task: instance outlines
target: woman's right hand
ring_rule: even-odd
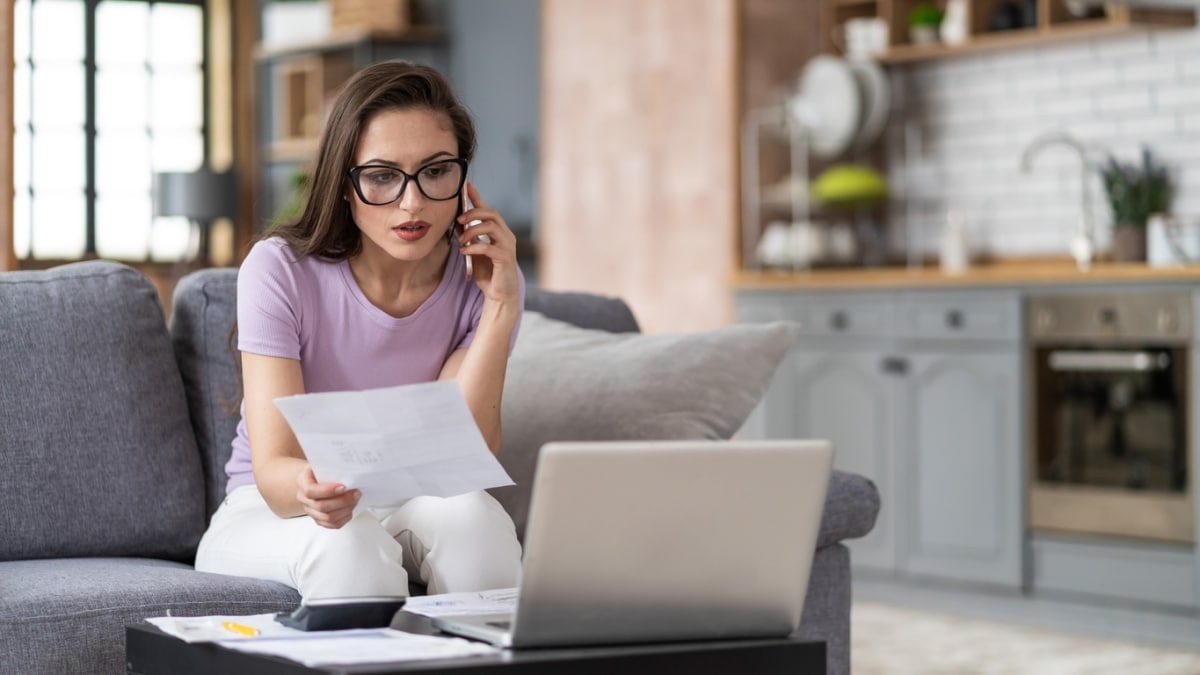
[[[337,529],[343,526],[352,518],[354,509],[361,497],[361,490],[348,490],[340,483],[321,483],[317,481],[310,465],[306,464],[303,470],[298,474],[296,499],[303,508],[304,514],[310,517],[320,526],[332,529]]]

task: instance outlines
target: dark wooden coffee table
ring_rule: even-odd
[[[814,675],[825,673],[825,643],[789,638],[694,642],[622,646],[511,650],[488,656],[331,668],[312,668],[284,659],[235,651],[210,643],[188,643],[168,635],[149,624],[130,626],[126,629],[127,673],[135,675],[334,675],[342,673],[405,674],[533,675],[588,674],[653,675],[679,672],[691,675],[763,674]],[[391,626],[414,633],[436,633],[426,618],[401,612]]]

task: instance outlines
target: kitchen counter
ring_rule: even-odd
[[[1069,258],[1046,258],[1042,259],[1008,259],[973,266],[956,275],[945,274],[936,266],[821,269],[794,271],[764,271],[742,270],[734,273],[730,281],[736,290],[781,290],[796,289],[821,290],[922,287],[936,288],[1049,285],[1105,283],[1142,283],[1194,281],[1200,282],[1200,266],[1154,268],[1141,263],[1097,262],[1086,272],[1081,272]]]

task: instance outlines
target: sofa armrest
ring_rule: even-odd
[[[578,292],[553,291],[530,285],[526,291],[525,310],[539,312],[547,317],[572,324],[580,327],[617,333],[640,332],[640,327],[629,306],[621,298]]]
[[[835,470],[831,473],[817,545],[818,549],[849,539],[861,537],[870,532],[874,525],[880,506],[880,499],[878,491],[874,483],[861,475]]]

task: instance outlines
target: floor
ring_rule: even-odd
[[[870,602],[858,602],[852,609],[852,653],[853,675],[1161,675],[1195,675],[1200,673],[1200,652],[1178,647],[1099,638],[1043,629],[899,607]]]
[[[851,630],[853,675],[1200,675],[1200,644],[1176,637],[1193,628],[1192,617],[1169,630],[1139,617],[1110,611],[1089,611],[1090,620],[1070,623],[1068,610],[1044,604],[1034,607],[959,593],[923,593],[877,585],[861,592],[856,581]],[[1130,622],[1125,630],[1113,617]],[[1133,627],[1145,628],[1143,635]]]

